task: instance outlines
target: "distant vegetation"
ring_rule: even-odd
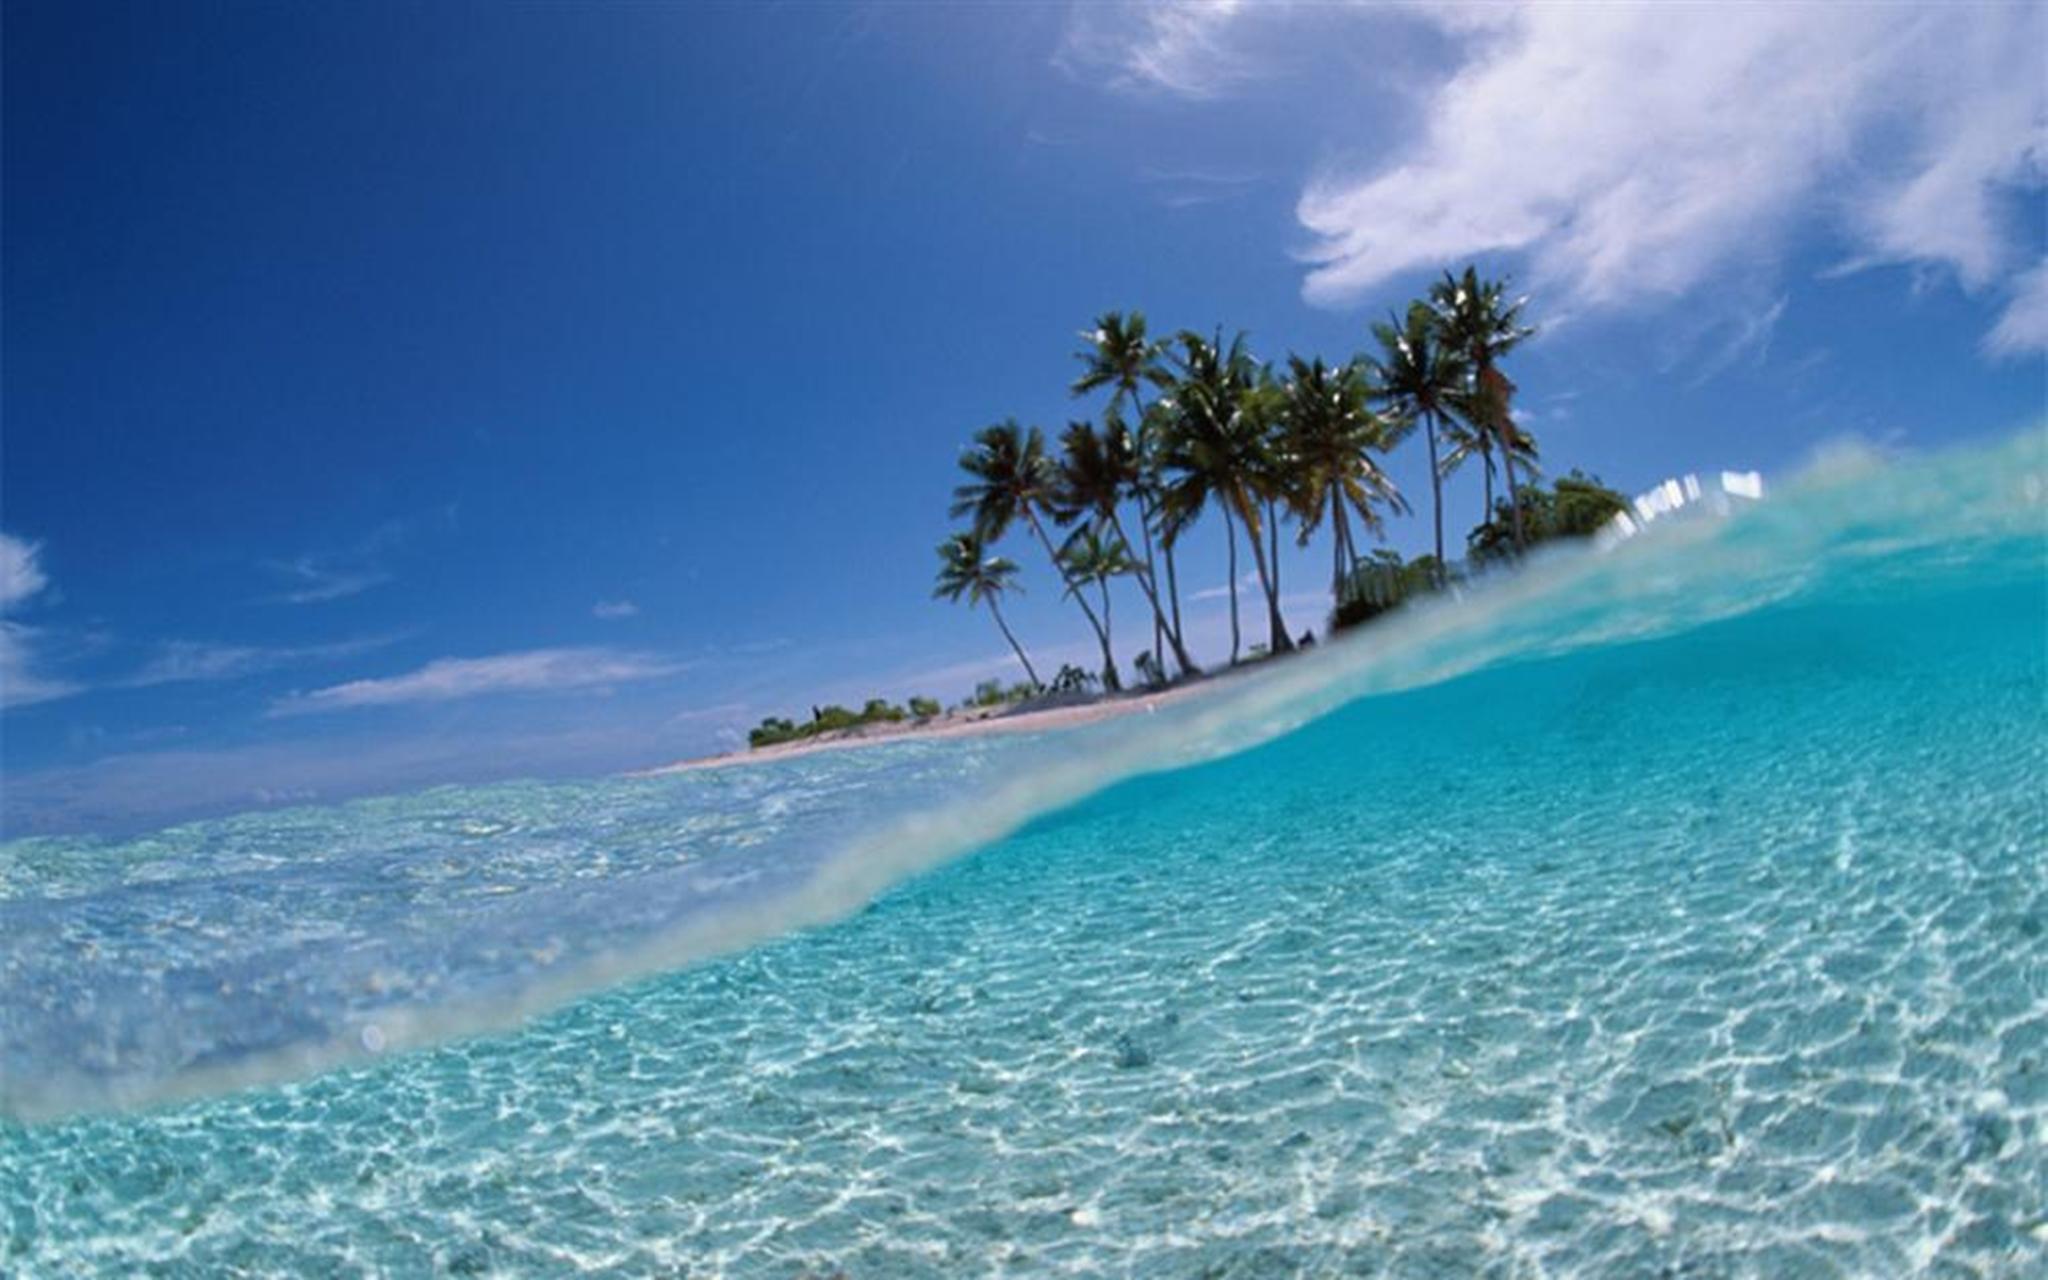
[[[868,725],[898,723],[910,718],[927,719],[940,714],[940,704],[930,698],[912,697],[909,710],[880,698],[870,699],[858,713],[833,703],[813,710],[811,720],[800,722],[778,717],[767,717],[748,735],[750,747],[755,748],[802,740],[820,735]]]
[[[1132,663],[1148,686],[1201,674],[1186,648],[1174,551],[1206,512],[1221,515],[1228,557],[1232,663],[1297,648],[1281,611],[1281,537],[1286,524],[1300,547],[1329,530],[1333,629],[1358,624],[1463,574],[1446,556],[1444,481],[1476,461],[1483,482],[1483,521],[1466,536],[1466,565],[1475,568],[1513,560],[1541,541],[1590,535],[1627,504],[1622,496],[1576,470],[1543,488],[1536,440],[1511,409],[1515,386],[1502,370],[1503,360],[1535,332],[1522,320],[1526,302],[1468,266],[1370,330],[1376,350],[1335,363],[1290,354],[1280,367],[1254,358],[1243,336],[1182,330],[1169,339],[1151,339],[1142,312],[1109,312],[1083,334],[1074,396],[1108,391],[1099,421],[1071,421],[1051,446],[1043,429],[1007,420],[980,430],[959,461],[967,479],[955,489],[950,514],[968,525],[942,542],[936,596],[986,607],[1026,674],[1021,686],[984,682],[972,700],[983,707],[1045,690],[1122,689],[1113,647],[1110,580],[1132,577],[1150,614],[1152,646]],[[992,549],[1017,530],[1037,547],[1084,618],[1100,654],[1100,675],[1064,667],[1047,686],[1001,613],[1002,596],[1018,589],[1019,565]],[[1359,537],[1383,539],[1388,519],[1411,514],[1412,505],[1382,469],[1381,458],[1419,437],[1427,447],[1432,553],[1407,561],[1385,546],[1362,550]],[[1265,608],[1265,640],[1246,653],[1238,594],[1240,550],[1250,553]]]

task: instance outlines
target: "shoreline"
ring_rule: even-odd
[[[1149,713],[1210,690],[1230,672],[1209,676],[1161,689],[1096,696],[1092,700],[1038,708],[983,708],[948,711],[930,720],[856,726],[811,739],[759,748],[743,748],[628,772],[628,777],[653,777],[757,763],[901,741],[969,737],[1003,733],[1060,730],[1141,713]]]

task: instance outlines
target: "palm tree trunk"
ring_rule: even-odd
[[[1512,440],[1513,428],[1509,405],[1512,386],[1504,377],[1496,373],[1490,363],[1482,362],[1478,371],[1481,380],[1489,379],[1500,389],[1497,403],[1491,395],[1482,398],[1498,418],[1489,426],[1500,448],[1510,496],[1513,536],[1518,552],[1526,549],[1519,489],[1515,477]],[[1491,502],[1487,519],[1492,520]]]
[[[1165,561],[1167,573],[1168,595],[1171,617],[1171,633],[1175,640],[1177,650],[1184,635],[1177,584],[1177,571],[1173,544],[1169,541],[1162,546],[1162,557]]]
[[[1105,689],[1113,692],[1122,689],[1106,633],[1094,610],[1072,580],[1033,510],[1027,507],[1025,513],[1027,520],[1053,564],[1064,586],[1082,610],[1098,639],[1104,659],[1103,678]]]
[[[1526,550],[1521,501],[1515,475],[1511,449],[1504,444],[1502,450],[1502,464],[1505,470],[1510,496],[1513,534],[1518,551]]]
[[[1001,614],[994,596],[990,594],[987,598],[990,610],[1002,633],[1025,670],[1030,681],[1037,688],[1044,688],[1025,652],[1010,630]]]
[[[1097,579],[1101,599],[1105,647],[1112,645],[1113,629],[1111,615],[1111,600],[1108,575]]]
[[[1344,580],[1344,559],[1346,535],[1347,531],[1344,522],[1341,484],[1332,487],[1330,492],[1333,559],[1333,574],[1331,587],[1333,606],[1342,603],[1342,588]]]
[[[1443,511],[1441,480],[1438,457],[1438,442],[1435,411],[1424,411],[1433,494],[1434,540],[1437,585],[1440,589],[1447,584],[1447,567],[1444,556]]]
[[[1248,498],[1240,512],[1244,519],[1262,591],[1266,598],[1269,617],[1269,652],[1275,655],[1291,651],[1293,646],[1280,614],[1274,578],[1269,572],[1260,538],[1256,506]]]
[[[1494,517],[1494,485],[1495,465],[1490,448],[1484,453],[1484,509],[1482,523],[1490,523]]]
[[[1146,530],[1146,562],[1136,575],[1142,590],[1153,610],[1155,627],[1154,633],[1155,661],[1163,675],[1163,655],[1158,648],[1162,631],[1171,641],[1176,659],[1184,674],[1199,674],[1199,669],[1191,660],[1182,642],[1177,625],[1168,628],[1151,571],[1152,560],[1151,535],[1148,520]],[[1118,513],[1111,511],[1111,523],[1118,537],[1127,548],[1130,544]]]
[[[1227,502],[1223,504],[1226,526],[1228,561],[1228,585],[1230,605],[1231,636],[1232,640],[1230,663],[1233,667],[1239,663],[1241,640],[1237,588],[1235,529],[1230,506]]]
[[[1277,501],[1269,499],[1267,503],[1268,535],[1271,571],[1273,619],[1286,646],[1278,652],[1293,651],[1294,642],[1282,619],[1278,603],[1281,585],[1280,556],[1280,528],[1281,520],[1278,510]]]
[[[1154,613],[1152,654],[1157,678],[1163,678],[1165,617],[1158,600],[1156,563],[1148,504],[1141,499],[1139,504],[1142,530],[1144,534],[1144,576],[1141,580]],[[1119,535],[1129,545],[1119,522],[1117,526]]]

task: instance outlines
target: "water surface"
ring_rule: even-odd
[[[0,845],[0,1147],[0,1274],[756,1275],[2025,1276],[2048,1269],[2048,572],[2039,434],[1985,452],[1888,466],[1839,464],[1759,506],[1554,562],[1182,710],[1052,739],[911,743],[671,778],[468,788],[190,825],[134,841],[34,840]]]

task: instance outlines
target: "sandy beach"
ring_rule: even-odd
[[[913,739],[942,739],[1005,733],[1059,730],[1134,714],[1145,714],[1215,689],[1219,678],[1211,677],[1165,689],[1129,692],[1065,705],[956,709],[926,720],[862,725],[809,739],[754,749],[742,749],[683,760],[628,775],[645,777],[741,765]]]

